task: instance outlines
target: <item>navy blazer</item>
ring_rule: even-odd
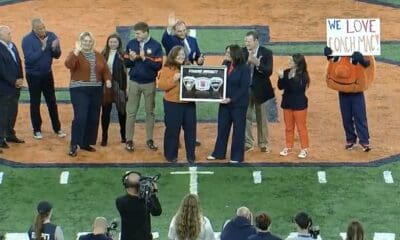
[[[246,64],[240,64],[234,68],[232,72],[227,74],[226,91],[226,97],[231,99],[231,102],[226,105],[229,107],[243,107],[247,108],[249,103],[249,94],[250,74],[250,70]],[[228,72],[231,65],[231,63],[228,63]]]
[[[184,41],[176,36],[177,35],[171,35],[166,31],[165,31],[162,37],[162,44],[165,50],[166,54],[167,55],[168,55],[171,49],[175,46],[179,45],[184,47]],[[196,61],[197,61],[201,54],[196,38],[190,37],[192,36],[187,36],[186,38],[188,42],[189,46],[191,50],[189,54],[188,59],[192,64]]]
[[[298,79],[289,78],[290,69],[285,69],[282,78],[278,78],[278,87],[280,90],[284,90],[282,97],[281,108],[285,109],[298,110],[302,110],[308,108],[308,99],[305,93],[307,88],[308,76],[307,74],[303,74],[302,76],[298,76]]]
[[[274,90],[271,83],[270,78],[272,74],[273,68],[273,60],[272,51],[264,47],[260,46],[257,53],[257,59],[261,56],[260,65],[257,67],[254,66],[254,70],[252,80],[251,89],[255,99],[256,103],[260,104],[274,97]],[[245,55],[245,59],[248,59],[249,55],[247,48],[243,48]]]
[[[15,85],[17,79],[23,78],[22,66],[20,57],[17,49],[14,43],[12,48],[17,60],[17,63],[14,59],[12,55],[4,44],[0,42],[0,93],[5,94],[13,94],[17,92],[17,89]]]

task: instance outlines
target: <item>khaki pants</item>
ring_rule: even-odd
[[[268,128],[267,123],[266,102],[259,104],[255,102],[253,94],[250,91],[250,98],[246,118],[246,134],[245,147],[253,147],[254,143],[254,138],[252,132],[253,114],[253,110],[255,110],[256,119],[257,127],[257,135],[258,145],[260,148],[267,147],[268,149]]]
[[[128,84],[129,84],[128,100],[126,106],[126,112],[127,116],[126,123],[126,141],[132,141],[134,136],[134,132],[137,112],[139,108],[140,104],[141,95],[143,94],[144,98],[145,105],[144,105],[146,116],[145,120],[147,140],[153,139],[153,134],[155,119],[154,108],[155,110],[155,82],[144,84],[140,84],[134,81],[130,80]]]

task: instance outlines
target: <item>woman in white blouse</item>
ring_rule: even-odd
[[[126,113],[126,97],[127,84],[126,69],[124,63],[122,45],[122,40],[118,35],[114,33],[107,38],[107,42],[105,47],[102,53],[106,59],[108,67],[112,75],[112,89],[109,90],[105,88],[105,91],[103,96],[102,107],[101,123],[102,129],[102,137],[101,146],[106,146],[108,141],[108,130],[110,122],[110,115],[112,107],[112,103],[115,103],[118,114],[120,129],[121,142],[125,143],[126,139],[125,135]]]
[[[202,215],[202,212],[199,203],[197,195],[191,194],[187,194],[183,199],[176,215],[172,218],[169,229],[168,238],[171,240],[214,240],[214,232],[210,222],[208,218]]]

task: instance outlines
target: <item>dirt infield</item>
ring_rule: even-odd
[[[63,64],[67,51],[73,47],[76,36],[82,31],[87,30],[92,31],[97,39],[97,49],[101,49],[106,36],[115,30],[116,25],[131,25],[137,21],[146,21],[151,25],[165,25],[169,11],[175,11],[176,15],[191,25],[244,25],[261,24],[270,26],[271,41],[323,41],[325,37],[325,18],[332,17],[344,18],[355,17],[381,18],[381,30],[382,40],[400,40],[400,29],[398,21],[400,10],[348,0],[320,0],[316,1],[288,0],[253,0],[244,5],[238,0],[228,1],[180,1],[173,3],[166,1],[156,4],[149,1],[107,0],[91,0],[85,1],[75,0],[63,1],[41,0],[24,2],[0,7],[0,13],[2,17],[0,24],[9,25],[13,30],[13,39],[19,45],[24,34],[30,31],[30,20],[34,17],[43,17],[49,30],[55,31],[60,37],[64,53],[62,59],[55,62],[54,67],[57,87],[66,87],[68,83],[68,73]],[[310,101],[308,123],[310,138],[310,157],[304,162],[366,162],[400,153],[400,123],[400,110],[398,104],[400,100],[400,86],[397,81],[400,71],[399,67],[382,63],[377,64],[377,77],[373,85],[366,93],[369,127],[373,149],[369,154],[357,149],[350,152],[343,149],[344,135],[338,106],[337,93],[326,88],[324,80],[325,62],[324,57],[307,57],[312,82],[308,95]],[[68,105],[59,105],[63,128],[69,135],[66,139],[58,139],[50,130],[50,125],[46,108],[42,106],[44,140],[38,141],[32,138],[28,104],[21,104],[16,128],[18,135],[25,139],[27,143],[22,145],[11,144],[12,148],[4,152],[0,157],[14,161],[29,163],[136,163],[164,162],[162,155],[163,123],[156,124],[155,141],[161,148],[155,153],[147,151],[145,145],[144,125],[138,124],[135,140],[137,147],[136,153],[128,154],[119,141],[117,125],[111,125],[109,146],[105,148],[98,146],[96,153],[79,152],[78,157],[71,159],[66,155],[69,142],[72,107]],[[284,158],[277,156],[284,143],[284,126],[282,122],[269,125],[272,154],[261,154],[257,149],[246,155],[246,160],[253,162],[299,162],[294,155]],[[205,158],[212,150],[215,141],[216,123],[198,124],[199,139],[204,143],[197,151],[198,161],[205,162]],[[287,64],[287,57],[274,57],[274,70],[276,71]],[[221,61],[221,57],[207,57],[207,64],[215,64]],[[184,162],[183,148],[180,153],[179,161]],[[276,87],[277,76],[274,72],[273,83]],[[281,93],[276,91],[279,103]]]

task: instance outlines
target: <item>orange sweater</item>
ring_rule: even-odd
[[[181,82],[177,81],[174,82],[173,77],[176,73],[180,73],[180,69],[167,67],[163,67],[161,71],[157,80],[157,87],[160,89],[165,91],[164,98],[166,100],[171,102],[182,103],[187,103],[185,102],[180,101],[180,83]]]
[[[71,75],[71,80],[80,81],[90,81],[90,65],[82,53],[77,56],[75,56],[73,52],[70,52],[65,61],[65,66],[70,69]],[[112,79],[111,74],[108,68],[107,63],[103,55],[95,51],[95,71],[97,82],[104,82]]]

